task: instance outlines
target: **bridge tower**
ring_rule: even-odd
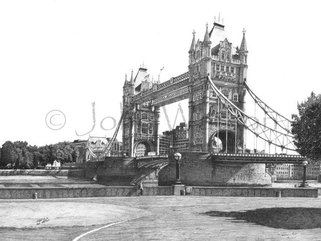
[[[147,155],[148,152],[155,152],[155,154],[159,154],[159,138],[158,134],[159,122],[159,107],[152,105],[152,101],[148,101],[141,104],[133,101],[133,97],[143,91],[151,89],[154,83],[150,79],[146,68],[141,67],[134,78],[133,70],[129,82],[126,75],[123,90],[123,120],[122,124],[123,130],[123,135],[122,135],[124,151],[130,157]]]
[[[228,111],[213,92],[210,86],[209,77],[226,97],[242,110],[244,110],[244,100],[245,90],[243,84],[246,80],[247,64],[247,57],[248,53],[246,44],[245,31],[243,31],[243,37],[240,47],[234,48],[225,36],[223,23],[219,21],[214,21],[213,28],[209,31],[207,24],[203,41],[195,40],[195,31],[194,31],[191,45],[189,51],[189,65],[190,87],[189,94],[189,146],[191,151],[210,151],[213,143],[214,137],[219,137],[222,142],[222,147],[224,152],[234,153],[243,149],[244,141],[244,127],[238,124],[235,118],[230,115]]]
[[[189,59],[188,72],[172,78],[162,83],[151,81],[146,68],[140,67],[135,77],[132,72],[130,80],[125,79],[123,90],[123,147],[130,157],[145,155],[149,152],[159,153],[159,107],[185,99],[189,99],[189,151],[212,151],[217,136],[222,142],[222,148],[224,152],[235,153],[242,149],[244,145],[244,125],[239,124],[234,115],[231,115],[225,106],[212,89],[212,81],[221,92],[240,109],[244,111],[244,101],[245,89],[244,82],[246,78],[248,50],[246,45],[245,30],[243,36],[240,47],[233,47],[232,43],[225,37],[224,26],[220,21],[214,21],[211,31],[207,24],[203,40],[197,40],[194,31],[191,45],[189,51]]]

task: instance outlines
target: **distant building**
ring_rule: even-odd
[[[159,154],[162,155],[167,155],[169,153],[170,147],[170,136],[166,134],[164,134],[168,132],[164,132],[163,135],[160,135],[160,139]]]
[[[189,141],[188,136],[188,129],[185,123],[180,123],[180,125],[176,126],[176,128],[170,131],[165,131],[161,137],[160,135],[160,155],[164,155],[167,154],[172,151],[174,152],[178,152],[187,151],[188,149],[188,145]]]
[[[123,143],[117,140],[117,139],[113,142],[110,152],[110,156],[122,156],[123,154]],[[110,141],[110,138],[107,138],[108,141]]]
[[[292,164],[278,164],[275,169],[275,173],[278,180],[283,179],[293,179],[294,175],[294,165]]]
[[[300,164],[277,164],[275,169],[275,173],[278,180],[282,180],[291,179],[298,180],[302,179],[303,175],[303,166]],[[321,166],[319,162],[318,163],[312,164],[308,164],[307,167],[307,179],[315,180],[321,173]]]

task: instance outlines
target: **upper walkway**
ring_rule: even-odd
[[[301,164],[306,158],[300,155],[296,155],[274,154],[243,154],[245,153],[239,154],[220,153],[216,153],[211,155],[212,159],[216,161],[217,162],[229,162],[250,163],[264,163],[281,164],[285,163],[292,164]]]
[[[301,164],[306,158],[306,157],[299,155],[276,154],[260,154],[238,153],[209,153],[199,152],[200,155],[208,155],[208,158],[211,158],[214,162],[229,163],[233,162],[240,163],[264,163],[281,164],[285,163],[290,164]],[[169,157],[164,155],[162,156],[152,156],[136,157],[136,160],[153,161],[161,159],[165,159]],[[183,156],[184,158],[184,154],[189,153],[184,151]],[[194,154],[198,152],[196,152],[190,152]]]

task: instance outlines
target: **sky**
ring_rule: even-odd
[[[146,66],[150,75],[157,79],[159,74],[162,82],[187,71],[188,61],[188,51],[191,43],[193,30],[197,31],[195,36],[203,40],[206,23],[210,26],[219,13],[224,20],[228,39],[234,46],[241,45],[242,31],[245,27],[248,50],[248,84],[259,97],[279,112],[288,117],[297,112],[297,104],[307,98],[311,92],[320,93],[319,75],[321,51],[319,45],[321,37],[319,24],[321,20],[318,1],[249,1],[245,0],[239,1],[172,1],[123,0],[115,1],[63,1],[59,0],[19,1],[0,1],[0,112],[0,145],[6,141],[24,140],[33,145],[41,145],[78,139],[86,139],[90,136],[112,136],[115,124],[118,120],[121,112],[122,88],[126,74],[130,75],[131,70],[137,71],[140,66]],[[174,103],[168,110],[172,124],[178,106]],[[169,128],[162,112],[161,131]],[[250,101],[245,108],[248,113],[254,110]],[[187,111],[187,101],[182,104]]]

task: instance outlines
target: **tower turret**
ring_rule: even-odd
[[[127,76],[127,74],[125,74],[125,79],[123,87],[124,89],[128,83]]]
[[[208,29],[208,24],[206,24],[206,32],[205,33],[203,42],[204,46],[205,46],[211,43],[210,40]]]
[[[128,81],[126,73],[125,78],[123,89],[123,105],[126,106],[130,104],[131,98],[134,94],[134,85],[133,74],[133,70],[131,73],[131,77],[130,81]]]
[[[197,32],[193,31],[193,37],[189,51],[188,50],[189,56],[189,64],[192,64],[194,60],[195,56],[195,33]]]
[[[131,72],[131,76],[130,83],[133,84],[134,84],[133,69]]]
[[[190,48],[188,53],[190,53],[190,54],[194,52],[195,52],[195,32],[196,34],[195,30],[192,32],[193,36]]]
[[[240,59],[241,63],[246,64],[247,64],[247,56],[248,52],[247,47],[245,34],[246,32],[244,28],[243,31],[243,36],[239,51]]]
[[[202,41],[201,47],[202,51],[201,62],[201,74],[202,76],[206,76],[210,75],[211,71],[211,43],[209,35],[208,26],[208,24],[206,24],[206,29],[203,42]]]
[[[203,57],[210,57],[211,42],[210,39],[208,28],[208,24],[206,24],[206,29],[203,42]]]

